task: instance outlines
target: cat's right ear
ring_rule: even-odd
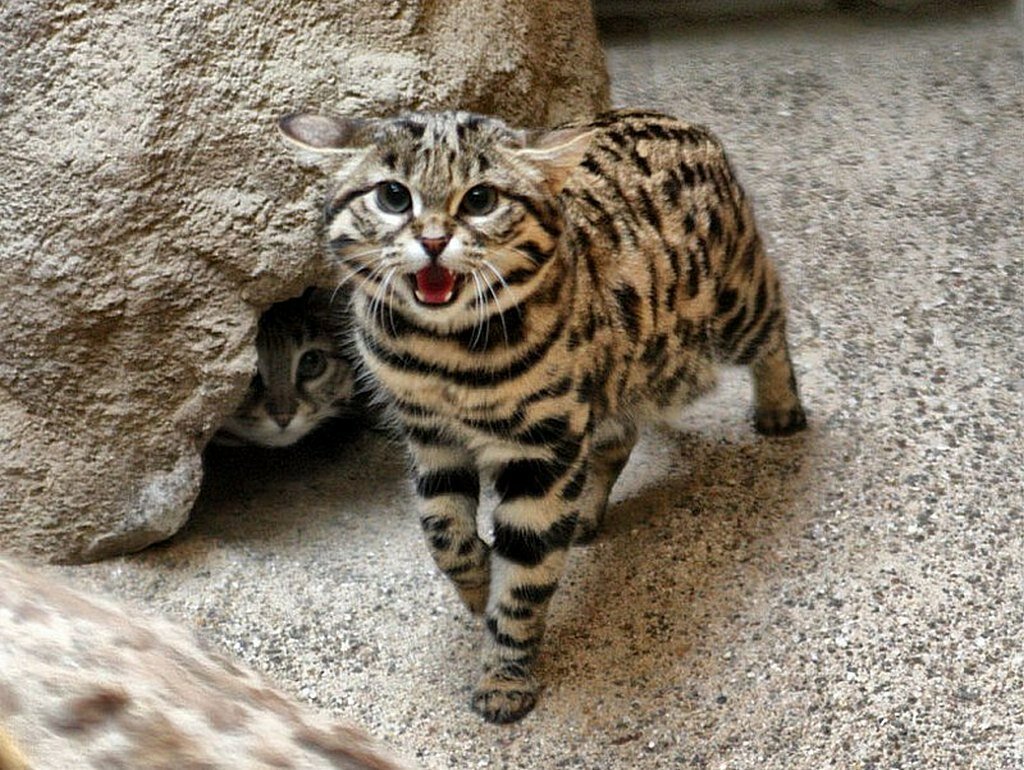
[[[548,186],[554,195],[558,195],[572,171],[581,163],[594,133],[594,129],[586,126],[550,130],[529,137],[527,146],[517,151],[518,156],[539,165],[544,171]]]
[[[297,149],[302,159],[319,165],[335,165],[361,153],[365,145],[364,132],[370,121],[358,118],[348,118],[314,114],[297,113],[286,116],[278,121],[278,128],[286,142]]]

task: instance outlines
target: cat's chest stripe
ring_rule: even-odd
[[[367,319],[361,332],[373,340],[378,347],[399,358],[415,360],[439,369],[474,370],[503,370],[520,362],[539,346],[551,334],[557,335],[557,328],[564,321],[557,309],[534,302],[529,307],[519,306],[509,309],[504,315],[498,314],[471,327],[453,332],[439,332],[404,321],[398,314],[384,313]],[[414,367],[401,367],[408,371],[416,371]]]
[[[440,378],[459,385],[476,386],[493,386],[521,376],[540,362],[560,337],[565,327],[565,319],[559,318],[545,337],[507,364],[493,369],[484,367],[469,369],[456,369],[438,361],[429,361],[407,352],[397,353],[385,347],[364,328],[359,329],[359,338],[365,350],[381,365],[394,369]]]
[[[453,343],[466,352],[475,353],[484,353],[498,346],[513,347],[523,342],[525,338],[525,329],[528,309],[517,304],[504,310],[485,317],[473,327],[455,332],[439,333],[415,324],[399,311],[392,308],[385,314],[370,317],[376,330],[386,337],[394,341],[413,338],[418,336],[441,342]]]

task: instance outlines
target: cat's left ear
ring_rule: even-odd
[[[286,142],[299,150],[300,156],[315,163],[343,161],[355,154],[359,154],[368,143],[365,130],[371,122],[365,119],[340,117],[327,115],[297,113],[286,116],[278,121],[278,128]]]
[[[558,129],[530,136],[527,141],[527,146],[516,152],[520,157],[538,165],[543,169],[550,189],[556,195],[560,192],[569,176],[581,163],[590,144],[594,131],[591,126]]]

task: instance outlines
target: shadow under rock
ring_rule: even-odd
[[[796,550],[785,534],[799,532],[808,520],[806,493],[810,479],[807,458],[816,438],[812,430],[785,439],[719,440],[700,434],[673,434],[672,478],[651,479],[639,492],[612,506],[599,539],[591,546],[575,550],[551,614],[542,659],[543,677],[553,688],[564,687],[585,703],[603,701],[609,681],[632,693],[673,680],[671,669],[679,669],[678,680],[690,681],[690,673],[707,665],[706,656],[696,652],[712,637],[718,637],[751,600],[750,586],[762,581],[764,573],[782,570],[777,551]]]
[[[264,541],[281,539],[298,527],[320,528],[329,526],[331,517],[353,515],[358,510],[385,510],[395,490],[400,489],[406,477],[405,455],[401,445],[383,433],[358,422],[340,421],[319,430],[294,446],[279,448],[209,446],[204,455],[204,482],[188,523],[169,543],[177,543],[195,538],[212,537],[237,541]]]

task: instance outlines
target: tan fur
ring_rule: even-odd
[[[653,113],[621,112],[535,136],[492,119],[463,113],[411,114],[387,122],[294,118],[282,122],[284,134],[307,151],[321,151],[335,174],[328,197],[326,231],[343,282],[352,283],[357,352],[404,430],[411,453],[423,527],[436,564],[449,576],[469,609],[486,615],[488,643],[473,705],[487,720],[516,720],[532,709],[540,685],[532,674],[548,603],[561,575],[569,542],[595,537],[613,484],[627,460],[642,421],[671,416],[714,386],[716,368],[723,363],[749,366],[755,383],[755,426],[764,433],[789,433],[805,425],[785,338],[785,306],[775,269],[766,255],[748,203],[717,140],[705,129]],[[498,495],[493,546],[478,538],[475,520],[481,473],[491,476]]]
[[[0,729],[0,770],[28,770],[29,766],[27,760],[14,741],[1,726]]]

